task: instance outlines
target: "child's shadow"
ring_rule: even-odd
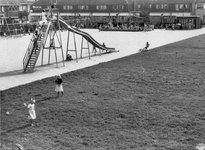
[[[0,133],[3,135],[7,133],[9,133],[15,131],[24,129],[31,126],[32,125],[29,124],[25,125],[11,129]]]
[[[43,97],[42,96],[41,100],[35,101],[38,103],[47,101],[56,99],[57,98],[59,97],[55,95],[56,96]]]

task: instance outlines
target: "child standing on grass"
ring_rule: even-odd
[[[28,118],[30,121],[31,122],[31,126],[35,126],[34,125],[33,123],[36,118],[35,107],[35,99],[31,98],[30,103],[28,104],[24,103],[24,107],[25,105],[28,109],[29,114]]]
[[[61,93],[63,97],[63,89],[62,82],[63,82],[61,78],[61,75],[58,75],[55,81],[56,85],[55,90],[58,94],[58,97],[60,97],[60,93]]]

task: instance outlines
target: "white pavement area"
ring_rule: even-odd
[[[89,59],[88,56],[88,51],[84,50],[82,59],[78,59],[78,63],[76,63],[75,58],[75,52],[69,52],[75,60],[65,62],[65,66],[60,62],[57,69],[55,62],[55,54],[53,50],[51,53],[51,65],[47,65],[48,61],[48,50],[45,50],[44,57],[44,64],[45,65],[41,66],[42,55],[40,54],[34,73],[23,73],[23,58],[28,47],[31,37],[31,35],[24,36],[15,38],[6,39],[0,38],[0,81],[1,85],[0,87],[0,91],[39,80],[49,77],[87,67],[101,63],[124,57],[130,55],[138,53],[141,48],[145,47],[147,40],[150,44],[150,50],[154,48],[179,41],[196,36],[200,35],[205,33],[205,28],[194,30],[182,30],[184,31],[177,30],[173,31],[169,30],[155,30],[147,32],[100,32],[94,29],[84,29],[82,30],[88,33],[96,40],[100,43],[105,43],[107,47],[112,47],[120,51],[99,56],[99,55],[94,56]],[[61,32],[64,57],[65,57],[67,44],[67,38],[68,32],[66,31]],[[78,52],[78,57],[80,57],[80,51],[82,36],[76,35],[77,46]],[[60,50],[57,50],[57,55],[58,61],[62,61],[62,55]],[[72,50],[74,46],[73,41],[73,34],[70,39],[71,47],[68,48]],[[90,44],[90,48],[92,52],[92,47]]]

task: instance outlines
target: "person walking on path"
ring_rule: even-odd
[[[35,99],[31,98],[30,103],[28,104],[24,103],[24,107],[25,105],[28,109],[29,114],[28,119],[30,120],[31,126],[34,126],[34,120],[36,119],[35,106]]]
[[[58,97],[60,97],[60,92],[63,97],[63,92],[64,92],[62,84],[63,81],[62,80],[61,75],[58,75],[56,78],[55,82],[56,84],[55,90],[58,94]]]

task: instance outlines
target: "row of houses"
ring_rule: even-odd
[[[3,17],[15,17],[13,18],[17,17],[16,18],[18,17],[18,13],[22,11],[30,11],[31,9],[31,5],[36,1],[34,0],[1,0],[0,3],[0,16]]]
[[[149,12],[151,22],[156,22],[162,14],[167,17],[178,16],[200,16],[205,24],[205,0],[39,0],[32,5],[33,14],[32,12],[32,16],[38,16],[43,9],[48,8],[55,3],[60,12],[61,16],[67,17],[68,19],[75,18],[83,18],[90,17],[93,21],[98,22],[104,20],[106,21],[111,19],[112,20],[117,17],[120,21],[126,21],[129,16],[134,15],[139,16],[140,11],[145,11]]]
[[[130,12],[146,10],[150,12],[152,16],[153,15],[157,15],[160,14],[161,16],[161,13],[168,14],[172,13],[180,15],[187,15],[194,14],[195,9],[194,5],[197,4],[192,0],[171,0],[173,1],[167,0],[52,0],[40,0],[35,3],[34,3],[32,8],[34,13],[37,13],[42,11],[42,9],[47,8],[51,5],[51,2],[56,3],[60,11],[63,15],[71,15],[76,14],[87,15],[87,13],[100,16],[103,15],[117,15],[115,14],[124,15],[124,16]]]
[[[98,13],[100,16],[100,13],[124,13],[132,11],[140,11],[145,10],[150,11],[151,15],[157,15],[162,13],[166,14],[175,13],[179,15],[205,15],[203,10],[205,6],[205,0],[152,0],[39,0],[32,5],[33,12],[41,12],[43,8],[48,8],[52,3],[56,3],[56,4],[59,9],[61,13],[82,13],[80,14],[87,13]]]
[[[16,20],[18,21],[20,20],[21,22],[24,18],[25,20],[28,18],[24,16],[28,16],[29,13],[31,9],[31,5],[35,2],[37,1],[35,0],[0,0],[0,24],[4,24],[5,23],[4,18],[9,18],[6,20],[12,20],[9,22],[12,22]]]
[[[106,18],[107,17],[111,18],[116,18],[117,15],[121,20],[125,20],[127,16],[134,15],[139,15],[139,12],[144,10],[149,12],[149,13],[152,18],[159,17],[163,14],[165,16],[200,16],[203,20],[205,24],[205,0],[0,0],[0,15],[6,17],[15,18],[19,18],[19,12],[26,12],[30,13],[31,18],[35,18],[40,16],[42,11],[46,8],[50,8],[51,5],[55,3],[57,8],[58,8],[61,15],[68,18],[89,17],[93,19],[94,21],[98,21]]]

